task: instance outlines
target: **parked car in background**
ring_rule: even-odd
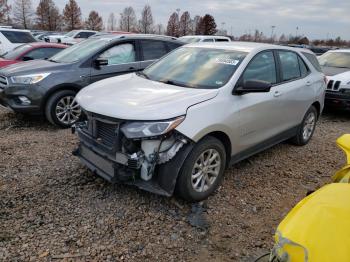
[[[18,46],[23,44],[25,43],[29,43],[36,42],[35,38],[32,35],[29,30],[21,30],[17,29],[3,28],[4,27],[0,28],[0,54],[2,54],[11,50]]]
[[[112,182],[122,181],[162,195],[171,196],[175,190],[183,198],[190,201],[199,201],[205,199],[216,190],[221,181],[226,167],[285,140],[290,139],[297,145],[304,145],[309,142],[314,132],[317,120],[323,109],[325,86],[324,74],[318,71],[312,63],[317,60],[312,51],[257,43],[236,43],[192,44],[179,48],[139,73],[110,78],[93,84],[79,92],[76,99],[86,114],[88,121],[77,124],[75,128],[80,140],[79,149],[74,152],[88,168],[102,177]],[[315,58],[310,62],[308,56]]]
[[[342,109],[350,109],[350,49],[339,49],[330,51],[319,57],[319,61],[323,71],[326,75],[328,80],[326,94],[326,98],[325,102],[327,107],[330,107]]]
[[[340,137],[337,141],[338,146],[346,153],[348,163],[333,176],[333,183],[327,185],[311,194],[298,203],[288,214],[283,220],[278,227],[275,236],[275,244],[272,252],[259,258],[256,262],[307,262],[350,261],[349,243],[350,237],[350,203],[349,205],[350,193],[350,133]]]
[[[50,36],[57,35],[61,35],[61,33],[55,32],[43,32],[43,33],[36,36],[35,37],[36,40],[39,41],[46,42],[45,38],[49,37]]]
[[[27,113],[44,114],[51,123],[64,127],[69,127],[78,120],[81,114],[80,108],[74,99],[77,92],[82,88],[94,82],[113,76],[139,71],[143,69],[170,51],[184,44],[173,38],[162,36],[140,35],[127,35],[119,36],[109,35],[98,38],[91,38],[70,47],[60,52],[48,60],[37,60],[6,67],[0,70],[0,103],[18,112]]]
[[[96,31],[86,30],[74,30],[67,33],[68,34],[60,35],[52,35],[45,38],[46,43],[47,42],[56,43],[61,43],[69,45],[72,45],[77,43],[81,41],[90,37],[91,36],[96,34],[97,33]]]
[[[68,47],[65,45],[61,44],[47,43],[37,42],[35,43],[24,44],[16,47],[16,48],[1,55],[0,56],[0,68],[13,64],[25,61],[40,59],[47,59]]]
[[[185,36],[178,38],[182,41],[186,43],[205,42],[229,42],[232,40],[228,37],[223,36],[207,35],[193,35],[191,36]]]
[[[315,53],[316,56],[319,56],[329,51],[330,49],[331,48],[324,47],[310,46],[309,49],[310,50]]]

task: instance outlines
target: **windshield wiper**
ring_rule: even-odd
[[[164,81],[160,81],[166,84],[177,86],[184,87],[190,87],[186,85],[175,81],[173,80],[166,80]]]
[[[136,75],[141,76],[147,79],[150,79],[149,76],[142,71],[140,71],[136,73]]]

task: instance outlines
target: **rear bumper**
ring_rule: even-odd
[[[339,92],[326,92],[325,101],[325,105],[328,107],[332,107],[344,109],[350,109],[350,94],[347,94]]]

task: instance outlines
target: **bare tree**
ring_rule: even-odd
[[[141,19],[139,21],[139,28],[140,32],[145,33],[143,34],[148,34],[153,32],[153,17],[150,5],[145,5],[145,6],[142,11],[141,15]]]
[[[177,12],[174,12],[170,17],[168,21],[167,28],[167,35],[177,37],[179,36],[179,17]]]
[[[11,6],[9,5],[7,0],[0,0],[0,22],[1,24],[5,24],[9,25],[11,22],[10,16]]]
[[[214,35],[217,31],[216,26],[217,28],[214,17],[209,14],[206,14],[202,19],[201,17],[199,24],[199,28],[200,34],[207,35]]]
[[[99,16],[98,12],[94,11],[91,11],[88,18],[85,22],[85,28],[91,30],[99,31],[103,29],[103,21],[101,16]]]
[[[123,13],[121,13],[120,22],[119,26],[122,31],[126,31],[128,32],[135,31],[137,25],[136,24],[136,17],[134,9],[130,6],[128,7],[126,7],[123,11]]]
[[[40,0],[39,4],[36,11],[37,19],[37,28],[45,30],[48,30],[53,31],[61,29],[62,25],[62,18],[60,14],[58,9],[53,1],[54,0]]]
[[[116,25],[117,21],[115,16],[114,13],[110,13],[108,20],[107,26],[107,30],[111,31],[115,31],[116,29]]]
[[[74,0],[69,0],[69,1],[66,5],[63,11],[63,19],[65,23],[66,29],[69,30],[79,29],[82,27],[81,14],[81,10],[76,1]]]
[[[180,36],[183,36],[188,35],[192,33],[191,24],[191,19],[190,15],[188,11],[187,11],[183,13],[180,19],[179,26],[179,32]]]
[[[31,0],[16,0],[14,1],[13,14],[13,22],[19,26],[24,28],[27,29],[31,26],[34,13],[32,6]]]

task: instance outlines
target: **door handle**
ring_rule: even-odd
[[[311,81],[307,81],[306,84],[306,86],[310,86],[311,85]]]
[[[283,94],[279,91],[275,91],[274,93],[274,97],[278,97],[282,95]]]

